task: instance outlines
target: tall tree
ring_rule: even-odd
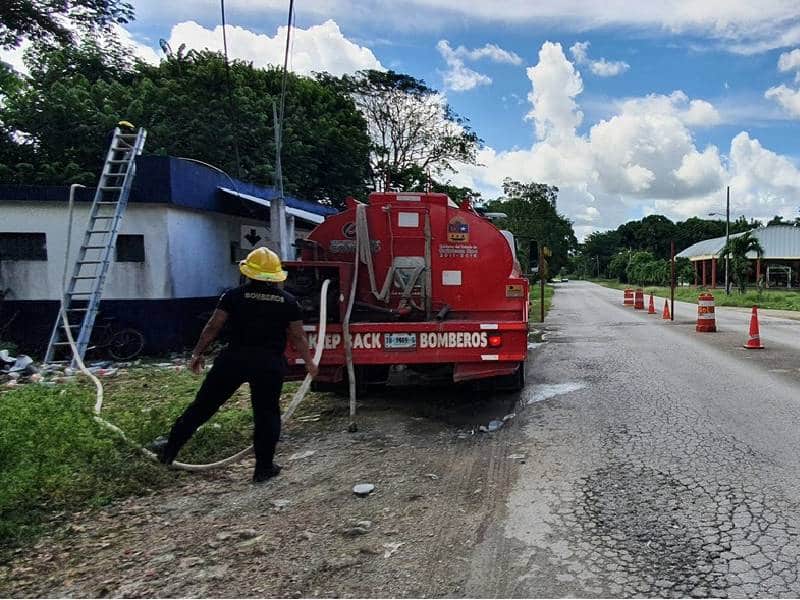
[[[535,183],[527,183],[506,179],[503,186],[504,197],[484,204],[487,211],[505,213],[508,217],[502,225],[508,229],[521,241],[533,240],[550,248],[552,254],[549,260],[549,273],[555,274],[568,264],[569,253],[577,248],[577,240],[570,221],[558,213],[555,207],[558,191],[558,187]],[[520,249],[520,259],[525,269],[529,264],[528,245],[523,243]]]
[[[281,72],[275,69],[257,69],[247,62],[233,61],[231,68],[234,102],[230,105],[224,59],[220,53],[179,50],[156,66],[129,62],[126,53],[114,54],[89,39],[80,46],[45,50],[30,58],[31,77],[23,87],[8,94],[2,120],[6,130],[23,132],[17,136],[18,155],[27,162],[8,159],[0,163],[0,180],[33,183],[94,183],[104,155],[107,134],[121,118],[148,129],[147,152],[194,158],[210,163],[233,175],[262,184],[273,184],[275,150],[273,106],[281,91]],[[366,124],[350,97],[310,78],[291,75],[288,79],[283,151],[283,166],[286,191],[307,199],[339,204],[348,194],[362,194],[367,173],[370,142],[366,130]],[[237,166],[232,149],[235,140],[238,144],[242,163]]]
[[[130,3],[124,0],[4,0],[0,5],[0,48],[11,48],[17,46],[24,37],[35,42],[57,43],[59,45],[67,45],[75,42],[73,30],[77,29],[86,32],[109,31],[113,24],[123,24],[133,19],[133,9]]]
[[[419,174],[428,172],[437,179],[449,172],[453,172],[455,163],[475,163],[477,151],[481,141],[468,125],[468,120],[456,114],[441,95],[422,81],[408,75],[387,71],[367,70],[337,78],[324,74],[319,77],[325,83],[350,94],[367,122],[372,145],[370,155],[370,176],[373,189],[383,189],[388,178],[393,185],[408,186],[419,180]]]

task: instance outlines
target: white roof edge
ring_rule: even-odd
[[[291,207],[287,205],[286,210],[288,214],[298,218],[312,223],[319,224],[325,222],[325,217],[308,211]],[[238,192],[229,188],[219,185],[217,189],[240,198],[244,200],[248,200],[261,206],[269,208],[271,204],[269,200]]]

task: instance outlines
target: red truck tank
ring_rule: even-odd
[[[331,279],[327,304],[328,314],[325,347],[318,381],[339,382],[347,378],[345,333],[349,329],[352,359],[359,384],[384,382],[391,365],[403,365],[411,369],[444,373],[456,382],[499,377],[511,388],[524,385],[524,363],[527,353],[529,287],[515,257],[513,237],[476,212],[467,202],[459,206],[442,193],[371,193],[367,205],[348,198],[346,210],[328,218],[301,241],[301,259],[284,264],[289,275],[284,287],[298,298],[312,347],[316,344],[319,313],[319,292],[323,279]],[[289,377],[300,378],[304,373],[302,359],[288,347]]]

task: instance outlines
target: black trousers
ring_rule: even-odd
[[[285,371],[285,359],[281,356],[269,357],[257,349],[225,349],[217,358],[202,384],[194,400],[176,421],[169,434],[168,449],[176,454],[200,426],[211,418],[245,381],[250,384],[254,424],[253,442],[256,459],[256,473],[260,470],[266,471],[271,467],[281,428],[280,408],[279,403]]]

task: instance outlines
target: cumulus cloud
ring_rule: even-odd
[[[784,72],[795,70],[800,70],[800,48],[787,52],[781,53],[778,62],[778,67],[779,71]]]
[[[445,89],[458,92],[471,90],[479,86],[492,84],[492,79],[488,76],[478,72],[466,66],[463,59],[456,50],[451,47],[447,40],[440,40],[437,44],[437,49],[447,65],[448,69],[442,74]]]
[[[712,126],[720,123],[721,119],[719,112],[711,103],[700,99],[690,99],[682,90],[677,90],[668,95],[651,94],[644,97],[628,99],[623,101],[619,104],[619,111],[626,114],[642,116],[651,115],[673,116],[686,125],[695,127]]]
[[[363,69],[383,69],[382,65],[369,48],[358,45],[344,37],[336,21],[329,20],[305,29],[297,28],[293,29],[293,41],[291,59],[292,70],[301,74],[326,71],[334,75],[340,75]],[[242,27],[228,25],[227,32],[229,56],[233,59],[240,59],[253,62],[256,67],[282,64],[285,50],[286,26],[279,27],[274,36],[254,32]],[[176,48],[183,44],[190,48],[223,51],[222,26],[208,29],[193,21],[186,21],[173,26],[168,40],[171,47]]]
[[[800,170],[787,158],[768,150],[744,131],[733,139],[727,157],[715,146],[697,147],[692,130],[720,122],[717,109],[707,101],[689,98],[683,91],[626,99],[619,102],[614,115],[591,125],[585,135],[578,132],[583,120],[579,100],[584,86],[581,77],[558,44],[547,42],[541,46],[537,64],[527,70],[532,89],[528,97],[532,105],[528,117],[533,123],[538,138],[531,148],[506,151],[484,148],[478,155],[479,166],[463,166],[454,178],[454,183],[474,187],[489,197],[499,194],[504,177],[559,185],[559,209],[574,221],[576,232],[581,238],[594,230],[615,227],[626,220],[655,212],[681,219],[718,209],[724,198],[724,185],[732,185],[732,206],[734,213],[764,219],[776,214],[792,216],[792,204],[800,194]]]
[[[522,65],[522,58],[515,53],[504,49],[494,44],[488,43],[481,48],[469,49],[462,45],[454,49],[447,40],[440,40],[436,47],[448,67],[442,74],[445,88],[452,91],[467,91],[483,85],[489,85],[493,82],[490,77],[466,66],[465,61],[475,61],[486,59],[496,63],[502,63],[514,65]]]
[[[589,57],[588,50],[590,42],[577,42],[570,47],[570,51],[577,64],[588,66],[592,73],[601,77],[611,77],[619,75],[630,69],[630,65],[622,61],[609,61],[604,58],[594,60]]]
[[[800,89],[795,89],[782,84],[781,85],[770,88],[765,92],[765,98],[774,100],[790,115],[800,118]]]

